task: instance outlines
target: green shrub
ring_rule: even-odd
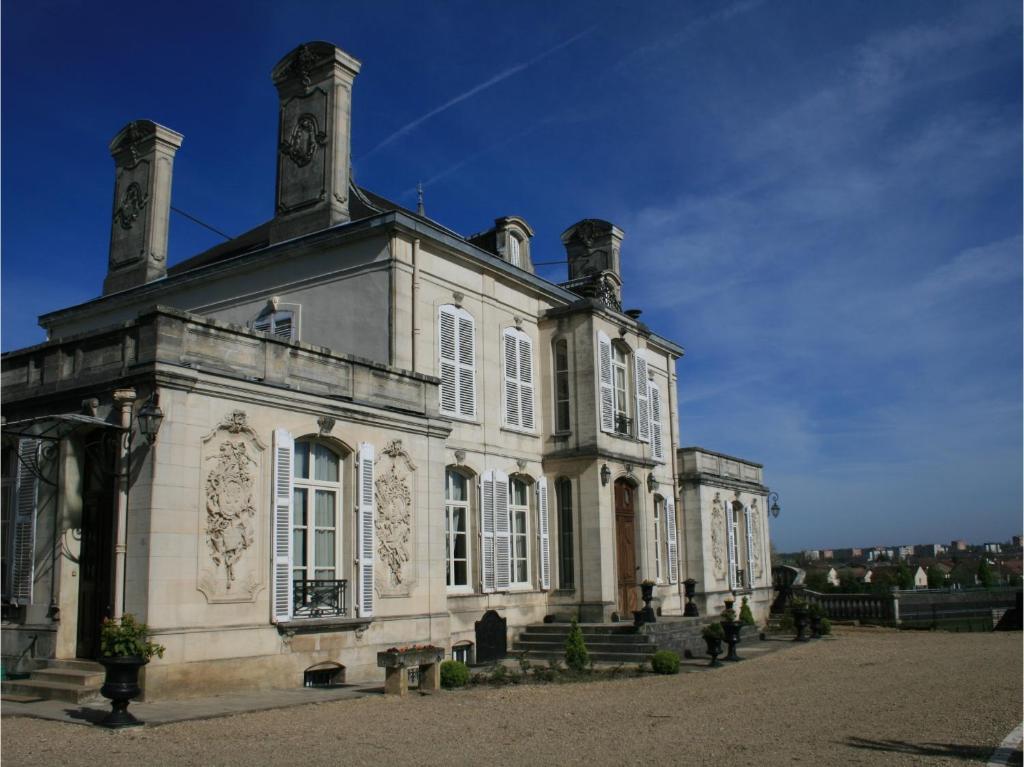
[[[590,663],[589,654],[584,641],[583,636],[576,619],[574,617],[570,632],[565,645],[565,662],[569,669],[577,673],[581,673],[586,670]]]
[[[822,617],[820,624],[820,634],[824,636],[832,633],[832,625],[831,621],[827,618]]]
[[[440,672],[440,679],[442,687],[449,689],[465,686],[468,683],[470,676],[469,670],[466,664],[460,661],[452,660],[447,660],[441,663]]]
[[[808,614],[810,618],[817,619],[823,619],[826,615],[824,608],[818,603],[811,603],[808,608]]]
[[[499,663],[493,668],[489,681],[494,684],[507,684],[510,676],[506,667]]]
[[[532,673],[535,680],[539,682],[552,682],[556,680],[558,673],[555,667],[534,666],[532,669]]]
[[[651,665],[654,672],[660,674],[678,674],[680,665],[680,659],[678,654],[672,651],[662,650],[653,654],[651,658]]]
[[[165,648],[161,645],[148,641],[149,630],[146,624],[137,622],[132,614],[125,613],[119,622],[108,618],[103,621],[101,628],[101,655],[108,657],[120,657],[139,656],[148,662],[154,655],[162,658]]]
[[[741,623],[745,625],[755,625],[755,621],[752,612],[748,603],[748,598],[743,596],[739,617]]]
[[[702,630],[702,637],[707,641],[711,641],[716,640],[723,641],[725,638],[724,630],[719,622],[715,622],[705,626]]]

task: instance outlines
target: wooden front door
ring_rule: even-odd
[[[614,486],[615,502],[616,542],[618,581],[618,609],[621,620],[631,620],[633,611],[638,609],[636,552],[635,541],[635,519],[634,504],[635,492],[633,487],[622,479],[616,481]]]

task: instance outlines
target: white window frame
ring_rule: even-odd
[[[502,399],[503,426],[508,429],[532,434],[536,433],[536,408],[533,342],[529,335],[520,329],[509,327],[502,332],[502,370],[503,374]]]
[[[507,232],[508,244],[508,261],[511,265],[522,268],[521,243],[519,238],[511,232]]]
[[[472,564],[470,540],[470,495],[474,484],[470,478],[452,468],[447,468],[445,482],[445,499],[444,503],[445,513],[446,569],[446,588],[449,593],[465,592],[472,593]],[[450,582],[454,577],[456,559],[454,555],[456,539],[460,533],[456,532],[452,523],[452,512],[456,509],[462,509],[465,528],[461,534],[464,538],[465,564],[466,580],[465,584],[455,584]],[[464,500],[456,501],[451,498],[451,481],[454,476],[458,476],[465,484]]]
[[[630,353],[617,344],[613,342],[611,348],[612,392],[613,400],[612,411],[615,424],[612,431],[621,436],[630,436],[634,433],[630,419],[629,402],[630,398],[629,375],[630,371],[629,362]],[[625,431],[618,429],[618,421],[621,416],[629,426]],[[618,376],[621,372],[622,386],[620,390]]]
[[[476,378],[475,371],[476,355],[475,340],[477,335],[475,318],[466,310],[454,305],[447,304],[438,307],[437,331],[438,367],[437,374],[441,381],[439,388],[439,405],[441,414],[458,420],[475,421],[477,417]],[[444,332],[445,315],[450,316],[453,327],[452,356],[446,358]],[[453,407],[447,407],[445,403],[447,387],[450,391]]]
[[[344,522],[342,512],[344,465],[344,458],[336,449],[319,440],[307,438],[295,440],[295,452],[296,456],[293,460],[293,505],[290,525],[293,535],[293,548],[290,566],[291,580],[296,580],[296,571],[300,569],[305,573],[304,580],[311,581],[317,580],[317,570],[329,569],[317,565],[316,558],[316,532],[321,529],[333,529],[335,537],[333,570],[335,576],[324,580],[345,580],[351,584],[352,580],[342,564],[347,560],[343,555]],[[296,512],[294,498],[297,490],[305,490],[306,521],[305,530],[307,561],[301,568],[296,564],[297,552],[294,548],[294,537]],[[315,474],[314,461],[314,449],[316,445],[328,451],[337,461],[338,481],[316,480],[311,477]],[[318,528],[315,523],[315,498],[317,490],[334,493],[334,528]],[[298,462],[297,456],[301,445],[309,445],[309,458],[308,467],[311,478],[297,477]]]
[[[528,589],[532,586],[530,534],[532,527],[530,517],[530,484],[520,476],[510,476],[508,482],[509,555],[509,590],[522,589]],[[522,485],[525,495],[526,504],[515,504],[515,485]],[[517,580],[516,565],[520,561],[524,562],[525,580]],[[521,515],[524,522],[524,532],[517,532],[515,524],[517,515]],[[523,544],[524,556],[520,557],[516,555],[516,540],[521,539]]]

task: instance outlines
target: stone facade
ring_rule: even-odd
[[[692,496],[678,445],[676,363],[684,350],[621,309],[623,232],[608,222],[588,218],[565,231],[571,279],[559,286],[533,274],[529,225],[520,216],[500,216],[490,230],[466,238],[353,184],[348,165],[352,86],[361,64],[334,47],[317,42],[288,53],[272,74],[280,95],[277,206],[274,219],[222,245],[165,269],[123,268],[112,237],[110,274],[103,297],[41,317],[50,341],[4,355],[6,498],[24,504],[34,537],[19,565],[6,553],[4,658],[16,656],[35,636],[37,658],[95,657],[99,619],[129,611],[148,623],[167,653],[144,670],[147,697],[183,696],[247,688],[300,685],[309,670],[333,669],[351,682],[380,679],[376,653],[394,646],[428,643],[472,654],[476,621],[493,609],[513,633],[550,615],[579,614],[585,621],[631,620],[641,578],[656,580],[655,605],[664,617],[682,615],[684,578],[702,581],[704,608],[717,609],[728,588],[720,549],[724,527],[713,524],[714,494],[755,510],[740,548],[754,575],[755,610],[771,580],[761,467],[740,461],[710,473],[703,463]],[[166,193],[151,194],[137,211],[158,221],[169,211],[170,164],[164,166]],[[135,416],[156,406],[164,416],[155,438],[143,438]],[[28,448],[40,470],[30,477],[13,456]],[[166,252],[166,229],[153,230],[152,252]],[[147,123],[155,136],[182,137]]]

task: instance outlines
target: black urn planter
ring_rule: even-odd
[[[793,607],[792,612],[795,627],[797,632],[794,641],[799,641],[806,642],[810,639],[804,634],[808,624],[809,610],[805,607]]]
[[[736,646],[740,640],[740,634],[741,624],[736,621],[726,621],[722,620],[721,625],[725,634],[725,641],[728,647],[728,652],[724,660],[731,662],[736,662],[743,659],[736,654]]]
[[[721,640],[716,638],[712,639],[705,638],[707,653],[711,658],[710,667],[719,667],[723,664],[717,659],[721,652]]]
[[[685,606],[683,615],[686,617],[698,617],[699,613],[698,609],[692,601],[696,593],[696,588],[697,580],[689,578],[684,581],[685,596],[687,601]]]
[[[651,602],[653,598],[654,583],[640,583],[641,593],[641,597],[645,605],[640,612],[640,618],[639,623],[652,623],[657,622],[655,611],[651,606]]]
[[[103,696],[111,700],[111,713],[98,724],[110,728],[120,728],[144,724],[127,711],[128,703],[142,692],[138,682],[139,670],[149,662],[140,656],[127,656],[125,657],[102,657],[98,659],[106,671],[105,681],[100,691]]]

